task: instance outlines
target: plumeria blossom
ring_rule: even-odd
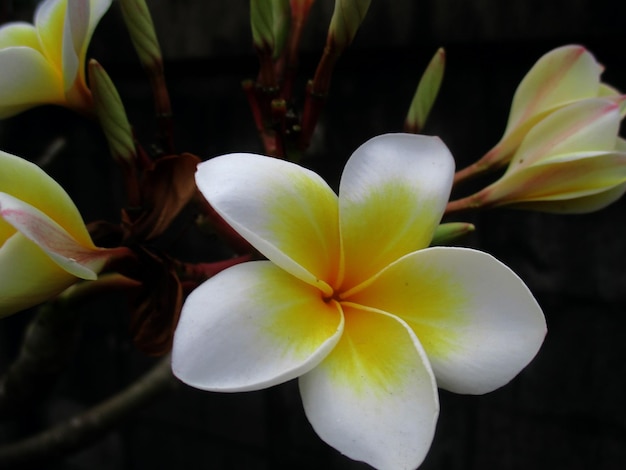
[[[626,190],[626,144],[618,135],[621,119],[619,105],[612,99],[595,98],[574,103],[556,111],[532,128],[518,149],[504,175],[494,183],[466,199],[451,203],[451,207],[471,207],[508,206],[548,212],[573,213],[591,212],[605,207],[620,198]]]
[[[460,393],[482,394],[508,383],[536,354],[547,331],[543,314],[525,284],[509,269],[489,255],[472,249],[428,246],[448,200],[455,168],[451,154],[438,138],[406,134],[390,134],[374,138],[357,149],[348,162],[341,179],[338,197],[318,175],[292,163],[251,154],[233,154],[217,157],[199,165],[196,183],[215,211],[269,260],[248,262],[226,269],[197,288],[186,300],[174,340],[172,366],[176,376],[193,387],[213,391],[232,392],[262,389],[297,377],[306,415],[321,438],[348,456],[382,469],[410,469],[420,465],[431,443],[438,415],[438,386]]]
[[[76,207],[65,191],[39,167],[19,157],[0,151],[0,280],[0,317],[8,315],[50,299],[80,279],[94,280],[110,258],[126,253],[126,248],[104,249],[95,247]]]
[[[23,22],[8,23],[0,28],[0,118],[9,117],[30,108],[44,104],[53,104],[66,106],[82,112],[91,112],[91,95],[85,80],[85,58],[89,42],[97,24],[111,4],[111,0],[45,0],[38,7],[35,14],[34,25]]]
[[[568,45],[554,49],[540,58],[521,81],[514,95],[505,131],[500,141],[480,160],[463,171],[469,173],[473,173],[489,167],[507,165],[528,132],[542,119],[563,107],[581,100],[602,97],[621,102],[621,96],[618,91],[601,81],[602,67],[588,50],[578,45]],[[457,179],[462,179],[465,175],[457,175]]]

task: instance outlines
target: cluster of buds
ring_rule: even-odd
[[[304,105],[301,113],[294,109],[293,96],[298,60],[298,51],[303,29],[314,0],[251,0],[251,24],[254,46],[259,57],[260,68],[257,80],[244,80],[243,86],[266,154],[294,161],[299,160],[301,154],[308,148],[327,96],[335,64],[341,55],[352,42],[369,8],[371,0],[336,0],[327,35],[325,48],[313,78],[307,84]]]
[[[455,179],[457,183],[481,173],[508,165],[503,175],[492,184],[472,195],[449,203],[448,212],[469,209],[503,206],[549,212],[568,213],[582,213],[598,210],[617,200],[626,189],[626,145],[618,135],[621,121],[626,111],[625,96],[599,80],[603,69],[590,52],[580,46],[571,45],[556,49],[543,56],[526,75],[515,93],[505,133],[496,146],[477,162],[457,172]]]

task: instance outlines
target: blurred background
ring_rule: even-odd
[[[489,252],[511,267],[528,284],[545,311],[549,335],[537,357],[513,382],[490,394],[476,397],[440,392],[441,413],[434,442],[422,470],[623,469],[626,459],[626,201],[620,201],[605,210],[589,215],[564,216],[503,210],[456,216],[454,220],[473,222],[478,230],[459,243]],[[585,45],[606,68],[603,81],[626,91],[626,2],[614,0],[394,0],[374,0],[354,42],[337,64],[327,105],[303,164],[317,171],[336,186],[344,162],[359,145],[377,134],[399,131],[423,69],[440,45],[446,48],[447,66],[443,84],[425,133],[443,137],[461,167],[479,158],[498,141],[504,129],[512,96],[520,80],[539,57],[556,46],[573,43]],[[57,470],[212,469],[364,469],[370,467],[348,460],[318,439],[305,418],[295,381],[265,391],[235,394],[206,393],[180,385],[152,401],[91,446],[32,467]],[[245,0],[148,0],[165,58],[165,70],[174,112],[176,149],[207,159],[220,153],[262,150],[241,86],[242,79],[255,78],[258,68],[249,26],[249,3]],[[131,344],[123,297],[87,305],[73,358],[46,401],[34,404],[27,415],[0,423],[1,443],[15,441],[73,416],[129,385],[156,361],[137,352]],[[120,180],[98,126],[64,109],[44,106],[0,122],[0,149],[40,162],[54,148],[60,149],[43,162],[45,169],[63,185],[77,203],[86,220],[119,220]],[[150,89],[124,27],[116,1],[96,31],[88,56],[98,59],[115,81],[139,140],[149,147],[156,130]],[[304,97],[304,82],[312,77],[323,48],[333,6],[332,0],[316,0],[304,34],[296,99]],[[5,370],[17,354],[23,332],[34,312],[27,312],[0,321],[0,370]],[[3,21],[31,20],[35,1],[3,1],[0,14]],[[217,256],[209,240],[197,240],[194,255]]]

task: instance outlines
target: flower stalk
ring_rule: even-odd
[[[303,31],[312,6],[315,0],[289,0],[291,9],[291,24],[289,34],[287,40],[286,52],[284,58],[279,63],[279,69],[281,75],[284,75],[284,82],[282,88],[282,97],[288,101],[292,98],[293,93],[293,89],[298,67],[298,53]]]
[[[329,89],[332,76],[336,62],[344,51],[352,42],[369,8],[371,0],[335,0],[335,6],[328,31],[326,45],[313,79],[309,81],[307,85],[301,126],[300,147],[306,149],[310,145],[310,141],[324,106]]]
[[[447,205],[445,210],[445,214],[448,214],[481,209],[479,208],[483,208],[483,203],[484,205],[482,194],[478,193],[473,195],[450,201]]]

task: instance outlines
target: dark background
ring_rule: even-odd
[[[626,222],[626,202],[621,201],[602,211],[587,215],[565,216],[497,210],[455,219],[475,222],[477,231],[461,243],[492,253],[524,278],[544,309],[550,331],[536,359],[513,382],[489,395],[474,397],[441,392],[441,414],[433,446],[422,468],[427,470],[618,469],[626,468]],[[462,167],[479,157],[496,143],[504,129],[513,92],[524,74],[543,53],[562,44],[577,43],[587,46],[606,67],[604,81],[626,91],[626,2],[607,0],[393,0],[374,0],[353,46],[338,63],[325,113],[304,163],[336,183],[344,161],[357,146],[376,134],[399,131],[421,72],[439,45],[446,48],[448,63],[441,93],[425,133],[441,135]],[[198,468],[209,469],[360,469],[369,467],[345,458],[319,440],[304,417],[295,381],[269,390],[231,395],[200,392],[182,385],[137,413],[95,445],[61,461],[46,463],[42,468],[67,470]],[[239,82],[257,75],[257,62],[252,50],[246,0],[149,0],[166,61],[166,73],[175,115],[177,149],[206,157],[234,151],[262,151]],[[119,177],[107,154],[106,144],[96,126],[61,108],[41,107],[0,123],[1,149],[37,160],[56,138],[64,138],[65,146],[46,168],[72,195],[87,220],[118,220]],[[133,349],[127,333],[128,319],[121,300],[111,305],[105,302],[88,306],[76,355],[54,389],[52,400],[34,406],[30,418],[0,428],[6,440],[15,440],[88,408],[131,383],[153,362]],[[150,92],[114,3],[95,34],[89,56],[99,59],[116,83],[140,139],[146,144],[154,139],[154,122]],[[318,0],[305,33],[301,59],[301,87],[311,77],[321,52],[333,2]],[[24,313],[0,321],[0,365],[4,370],[16,353],[22,333],[33,313]],[[5,18],[30,20],[32,2],[3,2]]]

